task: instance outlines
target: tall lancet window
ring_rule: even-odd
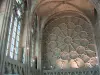
[[[22,0],[15,0],[14,3],[13,7],[11,9],[11,16],[9,20],[9,26],[10,24],[9,29],[9,30],[8,34],[9,32],[8,36],[8,40],[7,47],[6,56],[8,56],[13,59],[16,60],[18,59],[19,43],[20,39],[21,23],[21,22],[23,10],[24,5]]]

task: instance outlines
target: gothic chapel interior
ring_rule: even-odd
[[[0,75],[100,75],[100,0],[0,0]]]

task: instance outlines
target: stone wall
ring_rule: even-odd
[[[6,7],[6,0],[4,0],[1,2],[0,9],[0,36],[1,34],[2,27],[4,15]]]

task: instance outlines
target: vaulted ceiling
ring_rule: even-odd
[[[60,11],[67,10],[77,10],[75,9],[81,10],[87,12],[87,13],[92,11],[94,9],[93,5],[88,1],[90,0],[41,0],[39,4],[38,3],[37,11],[39,15],[44,16],[42,15],[47,15],[51,13],[59,11],[58,12]]]
[[[41,16],[46,16],[54,14],[60,12],[68,10],[79,11],[80,11],[85,14],[85,15],[91,19],[95,16],[93,15],[94,9],[94,7],[90,1],[88,0],[39,0],[36,8],[36,13]]]

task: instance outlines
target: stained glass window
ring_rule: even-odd
[[[23,12],[22,13],[23,9],[23,3],[22,2],[24,1],[20,0],[15,0],[14,8],[12,8],[12,10],[10,11],[12,11],[9,23],[10,27],[9,25],[8,39],[7,47],[6,56],[8,56],[13,59],[16,60],[18,59],[19,43],[20,39],[21,23],[22,14]]]

